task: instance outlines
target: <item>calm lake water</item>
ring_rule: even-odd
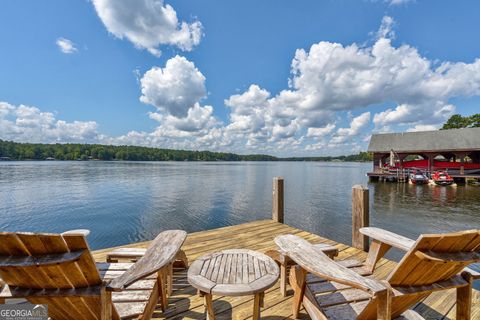
[[[351,238],[351,187],[355,184],[367,184],[366,173],[372,166],[368,163],[272,162],[0,162],[0,231],[13,231],[62,232],[66,230],[82,228],[90,229],[89,244],[95,249],[151,239],[162,230],[178,228],[191,232],[271,217],[271,186],[273,176],[283,176],[285,180],[285,218],[287,224],[348,244]],[[480,227],[480,187],[469,186],[449,187],[425,186],[391,183],[371,183],[371,225],[388,229],[415,239],[421,233],[441,232]],[[394,252],[390,257],[398,257]]]

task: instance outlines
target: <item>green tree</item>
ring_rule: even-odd
[[[456,114],[451,116],[443,126],[440,130],[453,129],[465,128],[476,127],[480,127],[480,114],[475,114],[471,116],[465,116],[465,117],[458,114]]]
[[[480,114],[475,114],[471,116],[470,117],[471,123],[471,127],[480,127]]]

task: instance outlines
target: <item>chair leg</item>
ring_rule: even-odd
[[[298,318],[300,310],[305,293],[306,282],[306,278],[307,272],[299,266],[293,266],[290,270],[290,284],[294,291],[292,311],[294,320]]]
[[[173,292],[173,263],[170,263],[168,267],[167,284],[167,292],[168,296],[171,296]]]
[[[391,246],[376,240],[373,240],[370,245],[370,246],[365,264],[366,267],[369,272],[372,273],[374,272],[375,266],[379,259],[383,257],[387,251],[391,248]]]
[[[158,283],[159,294],[161,309],[164,312],[168,306],[166,282],[166,272],[164,268],[158,271],[157,281]]]
[[[472,284],[473,280],[470,276],[463,274],[464,278],[468,281],[468,285],[461,287],[457,288],[456,314],[456,320],[471,320],[472,291]]]
[[[280,290],[283,297],[286,297],[287,295],[287,266],[284,264],[280,264]]]
[[[112,294],[109,290],[108,292],[105,287],[102,287],[100,296],[101,304],[101,320],[111,320],[112,318],[112,310],[113,306],[112,301]]]
[[[391,315],[392,311],[391,308],[391,290],[387,289],[385,292],[376,296],[377,302],[377,320],[391,320]]]

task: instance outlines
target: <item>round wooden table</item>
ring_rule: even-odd
[[[231,249],[205,255],[194,262],[190,267],[188,273],[188,280],[191,285],[197,289],[202,296],[204,296],[207,315],[207,319],[211,320],[215,319],[212,302],[212,295],[237,296],[254,295],[254,304],[253,319],[260,319],[260,309],[263,305],[264,291],[275,284],[279,276],[279,268],[274,260],[264,254],[255,251],[242,249]]]

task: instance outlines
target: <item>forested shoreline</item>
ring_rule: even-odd
[[[343,156],[309,157],[297,157],[281,158],[262,154],[242,155],[231,153],[204,151],[179,150],[134,146],[122,146],[91,144],[44,144],[22,143],[0,140],[0,160],[7,160],[81,160],[85,161],[89,160],[118,161],[371,161],[371,155],[366,152],[361,152],[356,155]]]

